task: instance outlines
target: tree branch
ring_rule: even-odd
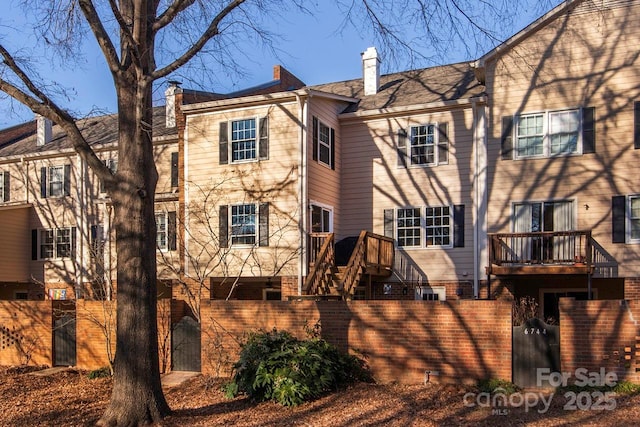
[[[233,0],[215,16],[209,26],[196,42],[183,54],[178,58],[163,68],[157,70],[151,74],[151,79],[156,80],[166,76],[178,69],[190,61],[195,55],[199,53],[209,40],[220,32],[218,26],[222,20],[247,0]]]
[[[120,70],[120,61],[116,50],[108,34],[105,29],[95,8],[91,0],[79,0],[80,7],[102,51],[110,70],[114,76],[118,74]]]
[[[152,27],[153,32],[156,33],[163,28],[173,21],[178,14],[193,4],[196,0],[175,0],[158,18]]]

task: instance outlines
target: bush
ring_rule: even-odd
[[[492,393],[498,390],[505,394],[510,395],[520,390],[518,386],[517,386],[511,382],[504,380],[492,378],[493,379],[485,379],[478,382],[477,388],[482,392]]]
[[[106,378],[113,376],[109,367],[103,367],[89,372],[88,375],[88,379]]]
[[[354,356],[341,354],[336,347],[317,337],[304,340],[299,340],[286,331],[279,331],[274,328],[271,332],[253,332],[242,347],[239,360],[234,366],[234,375],[232,381],[225,386],[226,397],[232,398],[243,392],[256,401],[273,400],[285,406],[295,406],[307,400],[315,398],[326,392],[333,390],[352,382],[369,379],[361,361]]]

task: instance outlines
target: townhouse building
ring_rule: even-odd
[[[381,75],[378,54],[372,47],[362,54],[363,76],[354,80],[308,86],[277,65],[272,82],[232,94],[198,93],[173,84],[168,88],[166,108],[158,108],[154,129],[161,180],[157,196],[159,276],[172,282],[172,296],[196,303],[200,298],[280,299],[305,297],[386,299],[535,298],[545,318],[556,316],[558,298],[638,298],[640,281],[640,190],[632,172],[640,154],[638,45],[640,32],[633,24],[640,11],[637,0],[576,0],[563,3],[476,61]],[[55,131],[51,142],[38,146],[36,134],[20,135],[21,128],[2,132],[0,163],[9,196],[0,208],[0,225],[17,233],[2,260],[12,267],[2,268],[3,298],[26,296],[15,284],[45,283],[43,296],[56,297],[58,283],[89,283],[92,239],[99,235],[113,251],[108,225],[109,205],[89,172]],[[102,117],[82,122],[107,162],[115,148],[115,137]],[[110,256],[103,271],[115,274]],[[66,265],[70,253],[76,254],[75,267]]]

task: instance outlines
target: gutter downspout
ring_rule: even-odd
[[[473,237],[474,243],[473,251],[474,279],[474,298],[479,299],[479,279],[482,274],[481,269],[481,259],[486,258],[487,242],[487,208],[488,204],[487,195],[487,171],[488,163],[487,144],[486,95],[481,98],[472,98],[474,155],[473,187],[474,225],[473,229],[474,233]]]
[[[307,125],[308,103],[306,99],[302,99],[299,93],[296,92],[295,96],[298,103],[298,110],[300,126],[300,143],[301,151],[300,166],[298,174],[298,178],[300,183],[300,189],[299,193],[301,198],[300,205],[299,231],[300,241],[300,251],[298,277],[298,296],[302,295],[302,280],[307,274],[307,230],[307,171]]]

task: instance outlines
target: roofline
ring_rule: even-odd
[[[378,109],[353,112],[341,114],[338,117],[340,121],[361,118],[380,116],[385,116],[409,113],[413,113],[418,111],[435,110],[449,110],[457,108],[464,108],[471,107],[474,102],[487,103],[487,95],[478,95],[464,99],[460,99],[445,101],[438,101],[429,103]]]
[[[320,97],[348,103],[357,103],[359,99],[306,88],[298,90],[272,93],[268,94],[248,96],[218,100],[185,105],[181,106],[181,111],[187,114],[197,113],[206,111],[227,109],[227,108],[240,106],[247,107],[254,105],[259,105],[272,102],[303,97]]]
[[[559,16],[568,11],[573,9],[585,1],[583,0],[565,0],[553,9],[531,23],[514,35],[472,63],[476,67],[483,67],[486,62],[502,54],[511,49],[524,40],[547,25]]]

